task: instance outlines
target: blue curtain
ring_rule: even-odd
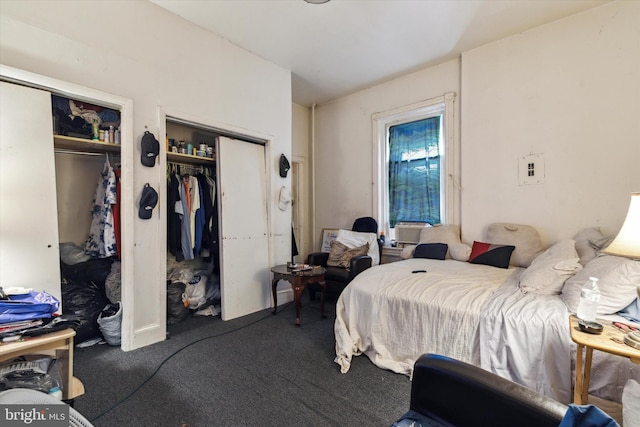
[[[396,223],[406,221],[424,221],[434,224],[440,224],[440,130],[441,116],[430,118],[389,127],[389,211],[390,226],[394,228]]]

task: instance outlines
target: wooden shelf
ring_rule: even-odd
[[[54,135],[54,148],[59,149],[77,151],[98,153],[111,152],[120,152],[121,146],[117,144],[81,138],[58,135]]]
[[[202,157],[185,154],[169,152],[167,154],[167,160],[170,161],[180,163],[194,164],[207,165],[211,165],[215,164],[215,158]]]

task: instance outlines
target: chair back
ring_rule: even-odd
[[[366,232],[375,233],[377,236],[378,228],[377,221],[371,217],[360,217],[362,218],[357,218],[354,222],[352,227],[352,231],[361,232]]]
[[[482,425],[497,427],[525,426],[530,427],[557,427],[563,419],[567,406],[527,388],[472,365],[446,357],[432,354],[424,354],[415,362],[411,390],[411,410],[441,419],[454,426],[467,427]]]

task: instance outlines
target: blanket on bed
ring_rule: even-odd
[[[411,376],[414,362],[423,353],[436,353],[470,363],[565,403],[571,402],[571,389],[574,376],[576,347],[570,338],[568,310],[558,295],[540,295],[523,293],[518,286],[522,268],[504,269],[452,260],[414,259],[372,267],[359,275],[344,289],[337,303],[334,330],[336,342],[336,361],[343,373],[348,372],[353,356],[364,354],[378,367]],[[623,386],[628,378],[640,379],[640,367],[623,358],[594,351],[590,389],[591,393],[620,403]],[[411,273],[416,270],[426,270],[426,273]]]
[[[411,259],[382,265],[364,271],[343,291],[336,305],[336,322],[334,328],[336,340],[336,360],[344,374],[349,370],[352,356],[364,353],[378,366],[399,373],[410,375],[415,361],[420,354],[433,353],[446,355],[468,363],[479,365],[479,325],[487,299],[513,273],[515,269],[504,269],[449,260]],[[426,270],[426,273],[410,273],[415,270]]]

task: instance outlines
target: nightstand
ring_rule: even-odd
[[[576,361],[576,376],[574,388],[573,402],[580,405],[587,405],[590,378],[591,372],[592,354],[594,349],[629,358],[634,363],[640,363],[640,350],[636,349],[623,343],[625,333],[615,327],[609,322],[598,320],[598,322],[603,324],[604,328],[601,334],[592,334],[584,332],[579,329],[577,316],[571,315],[569,319],[570,325],[571,339],[577,344]],[[586,357],[583,366],[583,352],[586,348]]]
[[[383,264],[394,262],[402,260],[401,256],[402,248],[386,246],[382,250],[382,255],[380,263]]]

